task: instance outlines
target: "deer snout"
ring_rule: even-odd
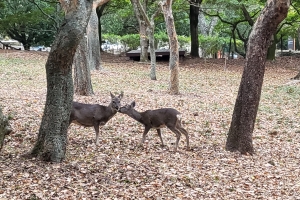
[[[120,108],[119,106],[118,112],[122,113],[122,110],[126,107],[122,106]]]

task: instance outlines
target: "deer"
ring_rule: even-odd
[[[141,143],[145,143],[146,136],[150,129],[152,128],[156,129],[159,137],[162,144],[162,148],[164,145],[163,140],[161,134],[161,128],[167,127],[168,128],[174,133],[176,134],[176,138],[175,151],[177,151],[178,145],[181,135],[181,133],[185,135],[186,139],[187,146],[187,150],[191,149],[190,148],[189,145],[189,139],[188,132],[182,127],[181,122],[181,113],[175,109],[173,108],[164,108],[153,110],[147,110],[143,112],[138,112],[138,111],[134,109],[135,105],[135,101],[134,101],[130,104],[126,104],[126,105],[121,107],[119,111],[120,112],[127,115],[137,121],[144,125],[145,130],[144,128],[143,136],[141,142]]]
[[[69,125],[72,123],[74,123],[81,126],[88,127],[94,127],[94,128],[96,135],[96,144],[98,147],[99,143],[99,126],[103,126],[117,113],[121,106],[120,102],[123,97],[123,92],[121,92],[121,94],[117,96],[113,95],[110,91],[111,100],[110,104],[107,106],[96,104],[86,104],[73,101],[73,104],[71,112],[69,121]]]

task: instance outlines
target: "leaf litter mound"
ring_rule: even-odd
[[[5,51],[0,54],[0,99],[4,114],[9,116],[13,132],[6,137],[4,146],[0,155],[0,199],[298,199],[300,194],[300,166],[299,144],[300,124],[299,103],[300,91],[299,84],[287,84],[299,71],[297,58],[282,58],[267,64],[261,100],[253,136],[255,152],[254,156],[242,156],[237,153],[226,152],[224,148],[244,63],[241,59],[228,61],[225,69],[223,60],[184,59],[180,61],[180,95],[171,95],[167,94],[169,73],[167,62],[157,62],[157,81],[151,81],[148,76],[149,64],[134,62],[123,57],[102,53],[104,70],[92,72],[92,80],[95,96],[74,96],[74,100],[85,103],[108,105],[110,100],[109,92],[118,93],[124,91],[123,104],[136,100],[136,109],[140,111],[165,107],[174,107],[183,114],[183,125],[190,134],[191,151],[185,151],[186,142],[184,136],[181,137],[178,152],[174,152],[175,134],[163,128],[162,135],[166,147],[161,148],[159,138],[154,130],[149,131],[145,144],[140,145],[143,129],[143,125],[118,112],[101,130],[100,146],[96,147],[94,128],[85,128],[72,124],[68,130],[68,142],[66,158],[63,163],[45,163],[35,159],[26,160],[20,156],[30,151],[36,141],[46,96],[46,81],[45,64],[48,54],[35,52]]]

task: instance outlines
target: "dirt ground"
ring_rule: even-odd
[[[6,137],[4,146],[0,154],[0,199],[143,199],[188,199],[299,199],[300,193],[300,153],[300,116],[299,111],[300,83],[290,81],[299,71],[299,59],[292,57],[283,57],[267,63],[262,94],[253,136],[255,152],[254,156],[242,156],[237,153],[227,152],[224,148],[244,64],[244,59],[228,60],[225,67],[224,59],[194,59],[186,58],[180,61],[180,95],[171,95],[167,93],[169,78],[168,62],[157,62],[157,81],[150,81],[149,76],[149,63],[134,62],[123,56],[101,53],[103,70],[91,72],[94,95],[90,96],[73,95],[75,101],[86,103],[108,105],[110,101],[109,92],[118,93],[124,91],[123,105],[136,100],[136,109],[140,111],[165,107],[174,107],[182,113],[183,125],[190,134],[191,151],[185,151],[186,139],[181,137],[178,152],[174,152],[175,135],[167,129],[163,129],[162,137],[166,146],[162,148],[155,130],[150,131],[144,144],[140,145],[143,129],[143,125],[118,112],[100,131],[101,138],[99,147],[95,145],[95,133],[93,128],[84,128],[72,123],[68,130],[68,141],[66,159],[61,163],[46,163],[36,159],[24,159],[21,155],[30,151],[34,145],[38,134],[47,92],[45,65],[48,53],[44,52],[12,51],[0,50],[0,104],[5,115],[9,117],[13,132]]]

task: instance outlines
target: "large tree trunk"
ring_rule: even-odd
[[[140,46],[141,50],[140,59],[141,62],[148,62],[148,45],[147,28],[147,23],[139,9],[137,3],[131,0],[132,5],[139,24],[140,32],[139,30],[140,38]],[[144,11],[145,11],[147,7],[147,3],[146,0],[145,0],[142,6]]]
[[[48,57],[46,64],[47,90],[47,94],[43,117],[40,127],[37,141],[29,156],[39,156],[43,161],[60,162],[65,158],[67,139],[67,131],[69,123],[69,118],[72,106],[73,96],[72,67],[73,60],[77,47],[85,32],[92,9],[92,5],[93,1],[85,0],[75,0],[69,1],[61,0],[60,2],[66,13],[65,18],[55,39]]]
[[[0,107],[0,152],[3,146],[5,136],[11,132],[11,128],[8,122],[8,119],[3,115],[2,110]]]
[[[190,25],[191,43],[191,51],[190,55],[195,58],[199,57],[199,48],[198,31],[198,21],[199,11],[199,7],[202,1],[203,0],[191,0],[190,9],[190,15],[189,17],[190,21]]]
[[[243,154],[253,154],[254,152],[252,141],[252,136],[260,98],[265,68],[267,49],[270,44],[271,37],[275,32],[278,26],[287,15],[288,9],[290,4],[290,0],[269,0],[256,22],[250,35],[245,67],[243,73],[236,101],[231,124],[228,135],[226,145],[226,150],[233,151],[238,151]]]
[[[169,37],[170,53],[169,67],[170,71],[170,83],[169,90],[170,94],[179,94],[179,58],[178,43],[177,34],[175,29],[174,20],[172,12],[172,0],[161,0],[161,5],[167,29],[168,37]]]
[[[94,95],[91,81],[91,77],[89,63],[90,57],[88,49],[88,45],[87,42],[88,38],[84,36],[81,40],[80,44],[79,44],[75,54],[73,66],[74,66],[74,81],[75,93],[79,95],[89,96],[90,95]]]

